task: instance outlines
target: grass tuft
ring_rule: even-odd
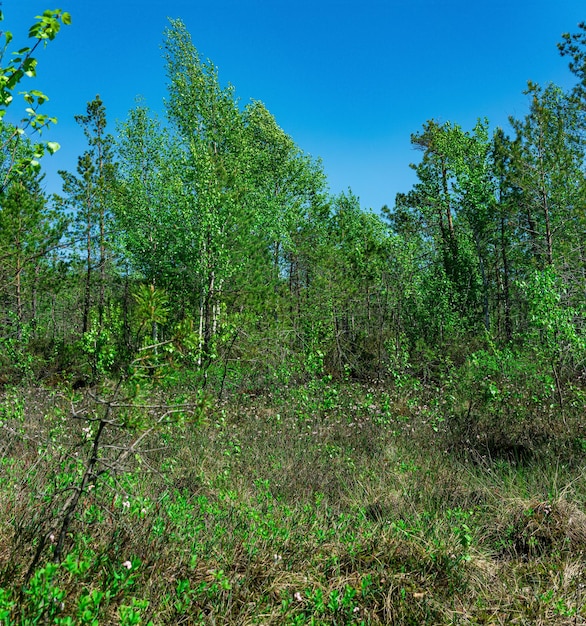
[[[3,397],[0,494],[0,610],[2,623],[119,624],[579,624],[585,615],[583,554],[586,549],[584,461],[580,456],[562,463],[543,453],[521,464],[511,460],[469,457],[450,450],[424,402],[410,397],[392,399],[388,389],[348,385],[334,389],[293,389],[286,398],[258,396],[210,405],[204,422],[175,424],[153,430],[122,464],[107,466],[112,454],[137,439],[134,430],[114,432],[101,451],[105,472],[84,493],[69,525],[61,558],[55,560],[58,524],[63,505],[81,473],[89,447],[84,424],[72,418],[64,398],[41,389],[14,390]]]

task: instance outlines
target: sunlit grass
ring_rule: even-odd
[[[584,616],[582,551],[586,548],[585,484],[581,459],[576,454],[556,463],[551,456],[536,457],[525,464],[449,452],[449,433],[438,427],[437,411],[421,391],[419,396],[372,386],[327,384],[291,390],[281,397],[245,397],[211,406],[204,424],[167,427],[153,434],[127,464],[103,475],[83,497],[65,541],[64,558],[53,564],[52,516],[58,514],[69,485],[77,479],[87,446],[82,425],[67,419],[66,406],[55,396],[41,390],[11,393],[4,397],[0,526],[0,618],[1,624],[393,624],[575,624]],[[44,537],[46,546],[32,569],[31,564]]]

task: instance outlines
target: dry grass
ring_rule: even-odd
[[[583,555],[586,545],[585,483],[579,458],[565,465],[536,460],[524,465],[501,461],[468,462],[446,450],[444,437],[436,436],[426,410],[398,398],[391,403],[375,390],[349,387],[332,402],[325,389],[281,398],[257,398],[213,406],[204,425],[166,428],[144,441],[142,454],[85,495],[67,539],[67,552],[84,565],[83,572],[61,566],[54,578],[54,585],[65,592],[64,611],[42,619],[51,624],[68,616],[80,623],[79,603],[93,590],[111,590],[99,609],[98,623],[124,623],[120,608],[144,599],[149,605],[136,609],[138,624],[184,624],[583,624],[586,576]],[[79,424],[70,425],[55,398],[39,390],[19,396],[23,410],[3,417],[10,430],[2,445],[4,475],[0,481],[0,587],[21,603],[10,609],[15,624],[34,610],[31,594],[19,595],[40,537],[51,530],[51,511],[59,507],[62,495],[55,487],[56,476],[75,472],[70,455],[85,454]],[[36,569],[51,560],[50,540]],[[410,406],[411,414],[393,414],[393,406]],[[122,565],[132,560],[130,572]]]

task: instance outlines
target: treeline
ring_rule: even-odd
[[[163,40],[168,80],[167,121],[161,121],[139,101],[115,136],[108,132],[105,104],[97,96],[77,119],[87,136],[87,151],[79,158],[76,172],[62,172],[62,196],[46,197],[38,168],[14,169],[15,157],[35,149],[3,121],[2,188],[0,214],[0,374],[5,385],[28,379],[85,383],[123,376],[130,366],[142,368],[145,377],[164,371],[167,379],[223,393],[258,390],[271,385],[318,378],[442,381],[457,367],[464,382],[509,402],[502,380],[508,377],[511,388],[529,378],[530,396],[563,412],[580,399],[585,369],[586,220],[585,135],[586,26],[562,39],[560,53],[568,55],[578,84],[570,94],[553,85],[528,84],[529,111],[523,119],[512,119],[509,134],[481,119],[470,132],[453,123],[427,122],[411,139],[423,156],[414,168],[419,181],[380,214],[363,210],[352,192],[331,196],[321,163],[306,155],[282,129],[260,101],[241,106],[231,86],[222,86],[215,66],[202,60],[182,22],[172,20]]]

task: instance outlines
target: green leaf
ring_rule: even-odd
[[[61,17],[62,21],[64,25],[70,25],[71,23],[71,17],[70,13],[66,12],[64,12]]]
[[[47,151],[48,150],[50,154],[54,154],[56,152],[60,149],[60,145],[58,142],[50,141],[46,143],[47,147]]]
[[[33,58],[27,58],[23,64],[23,69],[26,75],[30,77],[35,77],[36,73],[37,60]]]
[[[21,71],[23,70],[19,70],[15,72],[9,77],[9,79],[7,85],[8,89],[13,89],[21,80],[24,75],[25,74]]]

